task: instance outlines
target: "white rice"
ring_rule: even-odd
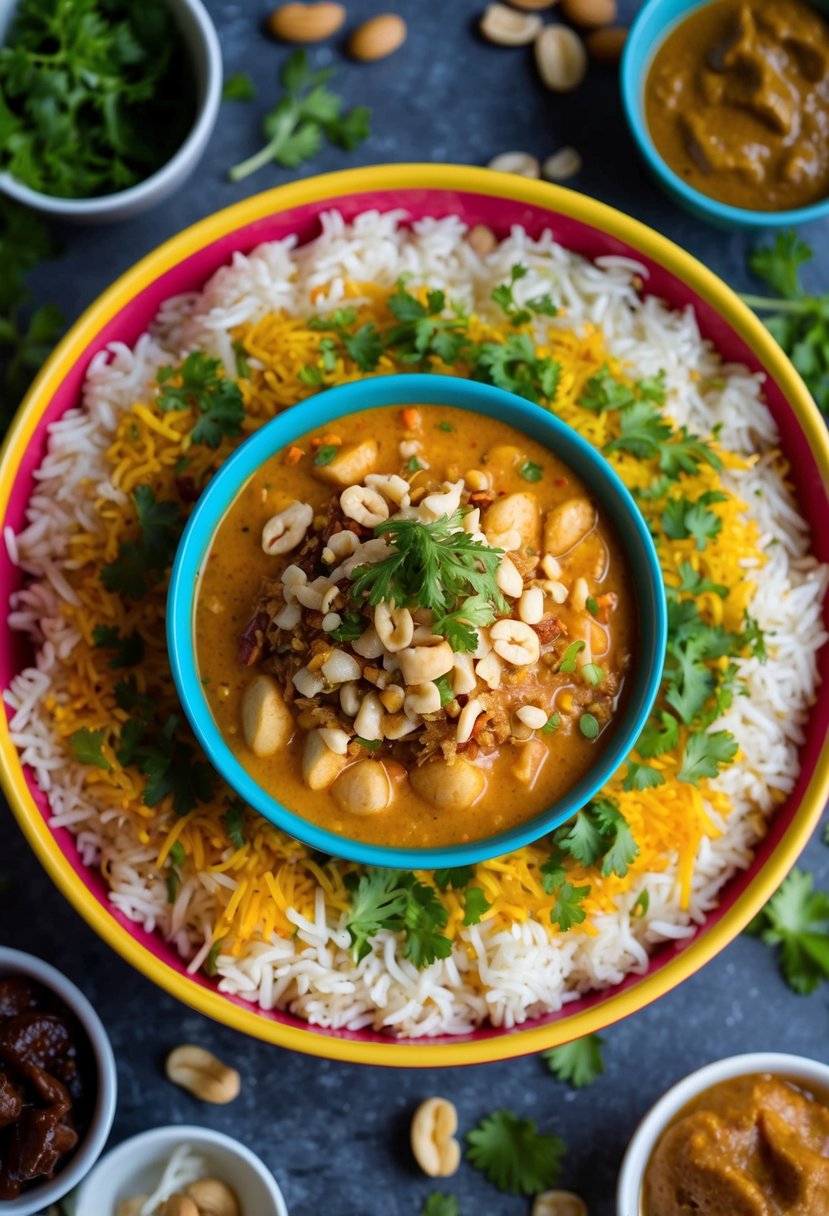
[[[420,971],[402,957],[401,942],[390,932],[379,933],[367,958],[354,965],[344,924],[329,922],[320,890],[313,921],[290,912],[297,936],[252,944],[241,958],[219,955],[220,988],[268,1009],[284,1008],[319,1025],[354,1029],[369,1027],[411,1037],[464,1033],[485,1020],[506,1028],[647,968],[649,949],[691,934],[715,905],[724,883],[749,862],[767,816],[795,783],[803,731],[816,690],[816,653],[827,639],[821,615],[829,574],[809,554],[809,532],[781,475],[774,421],[762,401],[760,378],[737,366],[725,366],[699,333],[693,311],[672,311],[654,297],[639,298],[634,282],[646,272],[629,258],[605,257],[592,264],[557,245],[549,231],[534,241],[518,228],[483,262],[461,238],[465,230],[459,219],[423,220],[403,230],[404,213],[368,213],[347,224],[336,212],[325,216],[321,238],[299,249],[291,238],[236,256],[197,293],[169,300],[133,350],[117,342],[91,361],[83,404],[54,425],[22,533],[5,536],[8,553],[32,579],[15,597],[9,623],[34,641],[37,661],[5,690],[14,742],[49,798],[53,825],[70,828],[86,865],[107,864],[113,906],[148,930],[164,933],[196,972],[208,954],[216,886],[235,887],[228,874],[187,877],[171,905],[151,848],[140,846],[119,812],[92,804],[80,768],[59,750],[42,703],[79,638],[60,611],[60,601],[77,602],[65,575],[73,568],[67,543],[76,528],[95,529],[94,496],[126,501],[107,479],[105,454],[121,412],[143,397],[158,368],[199,347],[235,368],[228,329],[281,308],[299,315],[336,308],[343,299],[346,278],[392,286],[403,271],[484,315],[496,316],[489,294],[519,260],[530,270],[515,290],[520,301],[550,290],[568,312],[560,324],[576,329],[588,321],[602,328],[607,348],[641,377],[665,370],[672,417],[705,435],[717,424],[725,448],[762,457],[750,471],[726,475],[761,530],[767,563],[749,573],[757,588],[751,611],[772,641],[768,663],[749,657],[738,662],[750,695],[738,697],[717,726],[733,731],[744,757],[715,781],[734,805],[719,838],[702,840],[696,861],[689,910],[681,909],[675,867],[644,876],[650,904],[645,917],[631,917],[639,890],[620,896],[616,912],[597,920],[598,936],[555,934],[533,919],[500,931],[487,922],[464,930],[450,957]],[[326,289],[310,305],[311,288]]]

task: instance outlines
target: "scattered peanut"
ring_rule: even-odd
[[[591,59],[600,64],[615,64],[620,60],[628,35],[628,31],[625,27],[617,26],[605,26],[605,27],[590,31],[585,38],[585,43]]]
[[[540,165],[538,159],[527,153],[517,151],[499,154],[489,162],[487,167],[493,171],[509,173],[530,178],[540,178]]]
[[[535,59],[542,82],[548,89],[557,92],[570,92],[581,84],[587,72],[587,54],[584,43],[574,31],[562,25],[551,25],[543,28],[535,40]]]
[[[146,1195],[138,1195],[121,1201],[118,1205],[116,1212],[116,1216],[140,1216],[145,1203],[149,1197]]]
[[[373,488],[354,485],[345,489],[340,497],[340,505],[343,512],[346,516],[361,525],[372,528],[389,518],[389,508],[385,499]]]
[[[301,43],[313,43],[328,38],[340,29],[346,19],[346,11],[343,5],[338,3],[321,2],[317,3],[290,3],[282,5],[271,13],[267,22],[268,29],[276,37],[288,42]]]
[[[546,724],[548,716],[546,712],[538,706],[530,705],[524,705],[517,710],[516,716],[521,722],[532,730],[540,729]]]
[[[542,176],[547,180],[554,182],[560,182],[565,181],[578,174],[582,168],[582,157],[575,148],[567,146],[560,149],[544,160],[542,167]]]
[[[452,670],[454,662],[454,653],[449,643],[442,639],[437,639],[434,644],[417,645],[398,652],[398,658],[405,685],[419,684],[438,679]]]
[[[158,1211],[158,1216],[200,1216],[199,1209],[193,1199],[186,1195],[180,1194],[174,1194],[164,1202]]]
[[[218,1104],[228,1103],[238,1096],[241,1085],[239,1073],[225,1064],[209,1051],[197,1045],[186,1044],[173,1049],[167,1057],[165,1071],[169,1080],[187,1090],[202,1101]]]
[[[466,236],[467,243],[479,257],[484,258],[494,251],[498,244],[498,240],[492,229],[485,225],[479,224],[470,228]]]
[[[507,662],[515,666],[522,666],[537,662],[540,655],[540,643],[537,633],[528,625],[523,622],[502,617],[491,627],[490,634],[496,654]]]
[[[588,1216],[587,1208],[583,1201],[573,1193],[561,1191],[548,1191],[537,1196],[534,1202],[532,1210],[532,1216]]]
[[[313,509],[309,504],[294,501],[268,520],[263,529],[261,542],[264,552],[270,555],[282,555],[298,547],[303,540],[313,520]]]
[[[445,1177],[453,1175],[458,1169],[460,1162],[460,1146],[454,1136],[457,1126],[457,1111],[452,1103],[443,1098],[433,1097],[422,1102],[415,1112],[411,1125],[410,1136],[412,1152],[420,1168],[430,1177]]]
[[[253,679],[244,692],[242,700],[242,728],[245,742],[255,755],[263,757],[272,755],[288,742],[294,730],[293,716],[285,704],[280,690],[274,679],[266,674],[260,674]]]
[[[500,3],[491,3],[487,7],[481,20],[479,28],[484,37],[496,44],[506,46],[521,46],[532,42],[542,27],[541,18],[534,14],[517,12],[512,8]]]
[[[374,61],[388,56],[398,49],[405,40],[407,31],[405,20],[396,14],[386,13],[370,19],[356,29],[349,40],[348,50],[352,57],[361,61]]]
[[[310,790],[320,790],[328,788],[335,780],[346,763],[346,756],[332,751],[326,744],[318,729],[311,729],[306,737],[301,760],[301,770],[304,783]]]
[[[197,1180],[187,1187],[187,1194],[197,1205],[199,1212],[199,1216],[240,1216],[240,1206],[235,1192],[223,1181],[211,1178]]]
[[[616,0],[561,0],[561,11],[564,17],[575,24],[589,28],[596,28],[609,25],[615,20],[617,13],[617,5]]]

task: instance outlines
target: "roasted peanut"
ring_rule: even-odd
[[[479,224],[470,228],[466,235],[466,242],[480,258],[484,258],[494,251],[498,244],[498,240],[492,229],[485,225]]]
[[[464,705],[458,718],[456,730],[456,743],[465,743],[470,739],[474,725],[484,708],[483,702],[478,698],[472,698]]]
[[[268,30],[276,37],[288,42],[303,43],[313,43],[329,37],[338,31],[345,21],[346,13],[344,6],[338,3],[321,2],[317,3],[289,3],[281,6],[272,12],[267,21]]]
[[[574,31],[563,25],[551,25],[543,28],[535,40],[535,58],[540,77],[545,87],[556,92],[570,92],[581,84],[587,72],[587,54],[583,41]]]
[[[525,705],[516,710],[516,717],[525,725],[534,730],[540,729],[546,724],[548,716],[545,710],[533,705]]]
[[[356,29],[349,40],[348,49],[351,56],[359,61],[374,61],[388,56],[398,49],[405,41],[407,30],[405,21],[397,14],[387,13],[371,18]]]
[[[411,645],[414,629],[414,623],[410,611],[406,608],[387,604],[384,600],[376,605],[374,615],[374,628],[380,640],[388,651],[395,653]]]
[[[310,790],[320,790],[328,788],[334,782],[346,763],[346,756],[330,750],[318,728],[308,731],[303,749],[301,767],[303,780]]]
[[[389,518],[389,508],[385,499],[375,489],[358,485],[353,485],[346,488],[340,496],[340,505],[344,514],[361,525],[368,527],[375,527]]]
[[[460,1162],[460,1146],[454,1136],[457,1129],[457,1111],[453,1104],[446,1099],[434,1097],[423,1101],[415,1112],[410,1129],[410,1138],[413,1155],[421,1169],[430,1177],[445,1177],[453,1175],[458,1169]]]
[[[421,500],[420,507],[421,516],[428,520],[435,520],[447,515],[451,515],[460,507],[460,499],[463,488],[463,483],[460,479],[453,482],[444,482],[442,491],[428,495]]]
[[[501,537],[513,531],[518,534],[518,543],[509,547],[514,549],[520,546],[537,552],[540,547],[541,527],[541,518],[537,497],[530,492],[516,492],[497,499],[485,512],[483,518],[483,529],[490,543],[494,543],[493,537]]]
[[[589,32],[585,38],[585,43],[591,59],[600,64],[616,64],[621,58],[628,35],[628,29],[618,26],[606,26]]]
[[[280,690],[275,680],[270,675],[260,674],[253,679],[244,692],[242,700],[242,724],[243,736],[247,745],[255,755],[262,757],[273,755],[288,742],[294,729],[294,722],[291,712],[285,704]]]
[[[565,146],[544,160],[542,167],[542,176],[547,180],[554,182],[559,182],[567,180],[580,172],[582,167],[582,157],[575,148]]]
[[[496,654],[507,662],[515,666],[522,666],[537,662],[540,656],[540,644],[538,636],[534,630],[524,622],[503,617],[490,627],[490,636]]]
[[[503,172],[535,179],[540,178],[540,164],[537,158],[528,153],[517,151],[501,153],[488,163],[488,168],[494,171]]]
[[[143,1208],[149,1196],[145,1195],[138,1195],[119,1202],[116,1212],[116,1216],[140,1216]]]
[[[496,585],[503,594],[515,598],[521,597],[523,589],[523,578],[507,553],[503,555],[496,574]]]
[[[464,758],[457,756],[452,765],[441,759],[431,760],[421,766],[413,768],[409,775],[410,783],[417,794],[436,809],[453,814],[465,810],[475,802],[483,790],[486,782],[483,772]]]
[[[224,1063],[207,1050],[197,1045],[186,1044],[173,1049],[167,1057],[165,1071],[169,1080],[187,1090],[202,1101],[218,1104],[228,1103],[238,1096],[241,1085],[239,1073]]]
[[[454,663],[454,653],[449,643],[442,639],[437,639],[434,643],[419,645],[398,652],[398,661],[406,685],[419,684],[436,680],[451,671]]]
[[[617,5],[616,0],[561,0],[561,11],[564,17],[575,24],[588,28],[596,28],[609,25],[615,20],[617,13]]]
[[[280,555],[291,551],[300,545],[313,521],[313,509],[309,504],[295,501],[269,519],[262,529],[262,548],[268,555]]]
[[[557,557],[567,553],[582,541],[595,527],[597,517],[595,508],[588,498],[576,497],[561,502],[548,513],[545,520],[543,540],[545,552]]]
[[[528,44],[534,40],[542,25],[541,18],[533,14],[517,12],[512,8],[500,3],[491,3],[487,7],[480,22],[479,28],[484,37],[495,44],[507,46],[519,46]]]
[[[588,1216],[588,1210],[583,1201],[576,1195],[570,1192],[558,1191],[548,1191],[537,1196],[534,1201],[532,1211],[532,1216]]]
[[[234,1191],[224,1182],[218,1179],[208,1178],[197,1180],[189,1185],[186,1192],[189,1197],[193,1199],[199,1209],[199,1216],[240,1216],[241,1211],[238,1199]]]
[[[200,1216],[200,1211],[194,1200],[186,1194],[176,1193],[169,1197],[158,1210],[158,1216]]]
[[[390,805],[393,794],[392,783],[382,762],[371,759],[357,762],[348,766],[338,777],[332,787],[332,792],[339,805],[346,811],[356,815],[372,815],[382,812]]]

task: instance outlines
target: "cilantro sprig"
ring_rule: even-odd
[[[267,142],[258,152],[229,170],[230,180],[239,182],[272,161],[284,167],[294,168],[316,156],[324,139],[351,152],[370,135],[370,109],[361,105],[343,114],[343,99],[325,86],[332,74],[330,69],[315,71],[311,69],[305,49],[299,49],[291,55],[282,69],[280,79],[286,93],[266,116],[263,125]]]
[[[160,581],[172,561],[184,522],[176,503],[157,500],[150,486],[142,485],[137,487],[132,497],[140,532],[138,538],[120,541],[117,559],[101,568],[100,577],[106,589],[132,599],[139,599]]]
[[[829,980],[829,893],[814,890],[814,876],[795,867],[789,874],[775,894],[750,925],[748,931],[757,936],[770,948],[777,948],[781,973],[790,987],[801,996],[814,993],[822,981]]]
[[[221,360],[209,357],[198,350],[189,354],[179,368],[163,367],[158,372],[159,392],[156,403],[162,412],[191,408],[199,414],[191,432],[192,443],[202,443],[216,450],[224,436],[235,437],[240,436],[245,413],[242,394],[236,381],[223,375]]]
[[[361,875],[351,875],[347,882],[351,895],[351,904],[346,923],[351,938],[353,959],[358,962],[370,953],[372,940],[382,928],[404,934],[403,955],[421,969],[438,959],[449,957],[452,942],[441,931],[448,923],[448,913],[435,888],[416,879],[412,873],[369,866]]]
[[[574,819],[557,830],[553,837],[554,849],[568,854],[585,867],[591,867],[601,862],[601,874],[606,877],[612,874],[625,877],[639,850],[628,824],[620,809],[618,800],[609,796],[603,796],[595,799],[579,812]]]
[[[554,1187],[558,1181],[565,1145],[559,1137],[538,1132],[533,1120],[521,1118],[507,1110],[496,1110],[482,1119],[478,1126],[467,1134],[467,1160],[501,1191],[516,1195],[530,1196]]]
[[[590,1034],[581,1038],[543,1052],[542,1056],[550,1072],[559,1080],[569,1084],[575,1089],[584,1088],[594,1083],[605,1072],[601,1049],[604,1041],[597,1034]]]
[[[529,322],[533,315],[557,316],[558,309],[549,293],[529,299],[522,305],[517,304],[513,290],[517,282],[526,277],[529,272],[523,265],[515,264],[511,268],[509,281],[498,285],[491,291],[491,298],[503,311],[513,327],[518,327]]]

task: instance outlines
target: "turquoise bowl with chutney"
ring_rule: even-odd
[[[409,869],[454,867],[509,853],[560,826],[591,799],[626,759],[646,721],[658,692],[666,645],[667,614],[664,584],[652,536],[631,494],[598,450],[549,412],[513,394],[479,383],[436,374],[402,374],[373,378],[330,389],[281,414],[249,437],[213,476],[199,500],[182,536],[171,576],[167,609],[167,634],[171,666],[184,711],[212,764],[245,803],[283,830],[321,852],[366,864]],[[533,818],[496,835],[440,848],[407,848],[378,845],[333,833],[302,817],[301,809],[284,806],[248,773],[225,740],[211,712],[198,669],[195,641],[195,611],[201,575],[220,523],[242,488],[265,461],[310,431],[374,408],[421,404],[454,407],[501,420],[544,445],[575,472],[612,521],[627,565],[637,619],[638,640],[621,707],[608,742],[586,774],[552,805]]]
[[[626,118],[638,150],[651,174],[670,197],[688,212],[721,228],[758,230],[776,227],[793,227],[829,216],[829,196],[803,207],[785,210],[752,210],[723,203],[694,188],[669,166],[658,150],[650,134],[645,113],[645,93],[646,83],[656,54],[666,39],[690,14],[703,7],[701,0],[645,0],[633,24],[626,43],[621,66],[621,92]],[[829,0],[810,0],[811,6],[829,18]]]

